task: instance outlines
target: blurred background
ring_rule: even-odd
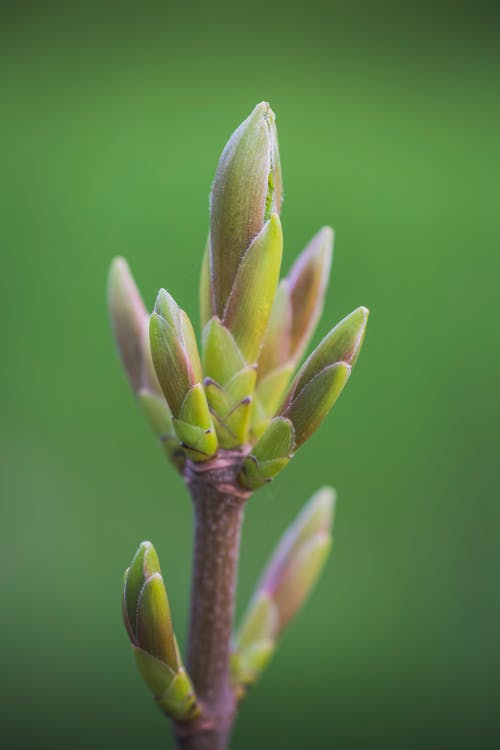
[[[234,735],[234,750],[261,748],[492,748],[500,745],[500,654],[498,452],[500,339],[497,312],[499,264],[499,15],[494,3],[358,2],[238,3],[88,2],[2,2],[0,25],[1,260],[0,483],[2,730],[8,748],[101,748],[172,747],[168,727],[138,677],[120,616],[121,576],[141,539],[152,539],[160,554],[178,634],[184,644],[190,574],[191,510],[185,487],[166,461],[137,408],[121,370],[110,334],[105,301],[105,277],[113,254],[127,257],[148,305],[161,285],[167,287],[196,321],[198,271],[207,231],[209,188],[223,143],[259,100],[269,99],[277,115],[286,197],[283,212],[286,270],[310,237],[325,223],[336,229],[336,249],[328,301],[315,341],[355,306],[366,304],[372,312],[363,354],[346,391],[326,422],[274,484],[256,494],[247,508],[237,608],[241,613],[269,552],[285,526],[315,489],[328,482],[338,489],[333,556],[308,605],[291,626],[267,672],[243,706]]]

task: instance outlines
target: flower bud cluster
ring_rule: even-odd
[[[283,243],[280,215],[283,189],[275,117],[268,104],[262,101],[232,135],[221,154],[210,196],[210,230],[200,280],[200,303],[203,328],[201,357],[191,322],[169,293],[161,289],[149,321],[149,339],[145,334],[148,316],[125,261],[116,258],[110,273],[109,296],[113,328],[125,370],[146,414],[176,465],[181,469],[186,458],[199,463],[213,458],[219,449],[241,449],[243,458],[239,481],[252,490],[271,480],[286,465],[297,448],[314,432],[335,402],[350,375],[362,343],[368,315],[366,308],[359,308],[337,325],[312,353],[289,386],[292,376],[313,334],[322,310],[333,250],[333,231],[326,226],[314,237],[296,261],[288,275],[279,282]]]

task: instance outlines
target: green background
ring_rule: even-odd
[[[328,299],[316,341],[341,317],[361,303],[372,309],[365,346],[348,388],[324,425],[273,484],[256,494],[248,508],[243,540],[238,607],[241,612],[272,546],[286,524],[318,486],[331,482],[339,493],[333,556],[307,607],[292,624],[266,674],[243,706],[234,736],[234,748],[498,748],[499,631],[498,376],[500,353],[497,307],[499,266],[499,92],[498,15],[493,3],[302,3],[199,4],[72,2],[1,3],[1,260],[1,604],[0,613],[2,734],[8,748],[170,747],[169,729],[138,678],[120,618],[121,576],[139,541],[149,537],[159,550],[178,632],[184,642],[190,572],[191,511],[187,493],[147,429],[118,364],[105,308],[105,278],[112,255],[126,255],[149,306],[162,285],[197,319],[197,277],[207,229],[209,188],[223,143],[258,100],[269,100],[277,114],[286,196],[283,212],[286,269],[316,229],[328,222],[336,228],[336,250]]]

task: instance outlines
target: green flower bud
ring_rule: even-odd
[[[153,362],[157,376],[173,415],[178,416],[182,404],[191,387],[201,381],[201,366],[194,333],[192,326],[185,312],[179,308],[175,301],[165,290],[161,288],[156,301],[155,308],[150,321],[150,339]]]
[[[296,438],[296,447],[300,446],[317,428],[331,408],[340,394],[350,374],[358,355],[363,341],[369,311],[362,306],[342,320],[322,341],[301,368],[294,380],[284,404],[279,413],[290,420],[294,426]]]
[[[124,623],[133,646],[136,663],[145,682],[154,695],[159,705],[168,715],[177,720],[185,720],[193,718],[198,714],[199,710],[191,683],[183,667],[173,630],[170,609],[157,555],[150,542],[142,542],[130,566],[125,573],[122,608]]]
[[[252,113],[233,134],[223,150],[217,169],[211,193],[210,267],[213,298],[213,313],[222,319],[242,259],[253,240],[259,235],[272,214],[280,212],[282,193],[281,171],[274,114],[267,103],[263,102],[256,106]]]
[[[294,427],[296,440],[295,449],[304,443],[313,433],[317,429],[336,401],[349,377],[351,372],[350,366],[343,363],[338,363],[325,368],[294,397],[282,411],[282,415],[290,420]]]
[[[170,410],[160,387],[152,362],[149,339],[149,317],[127,263],[123,258],[118,257],[113,260],[110,270],[108,284],[109,305],[112,325],[119,353],[125,370],[142,408],[154,432],[161,440],[167,455],[178,469],[182,467],[184,455],[173,428]]]
[[[151,542],[142,542],[125,575],[123,613],[125,624],[133,643],[167,664],[174,670],[178,668],[177,658],[169,606],[156,552]]]
[[[256,680],[274,651],[276,641],[310,593],[323,567],[331,545],[331,529],[335,496],[332,488],[323,488],[314,495],[284,534],[270,560],[258,585],[233,644],[232,675],[237,693],[241,698],[248,686]]]
[[[306,361],[299,371],[291,387],[289,398],[299,391],[325,368],[342,361],[352,367],[357,360],[364,338],[369,312],[366,307],[359,307],[338,323],[324,338]]]
[[[159,293],[154,310],[150,320],[150,338],[152,358],[158,379],[173,416],[173,424],[177,435],[188,456],[197,462],[211,458],[217,450],[217,441],[205,395],[201,384],[202,372],[195,336],[192,326],[185,312],[181,310],[170,295],[163,288]]]

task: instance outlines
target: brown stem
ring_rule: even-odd
[[[241,528],[244,504],[250,493],[237,484],[237,475],[241,461],[241,453],[230,451],[220,451],[212,461],[196,464],[189,461],[184,471],[193,501],[195,527],[190,619],[187,664],[198,698],[202,706],[202,718],[186,727],[176,726],[177,747],[183,750],[226,750],[236,710],[236,699],[230,682],[229,665]]]

